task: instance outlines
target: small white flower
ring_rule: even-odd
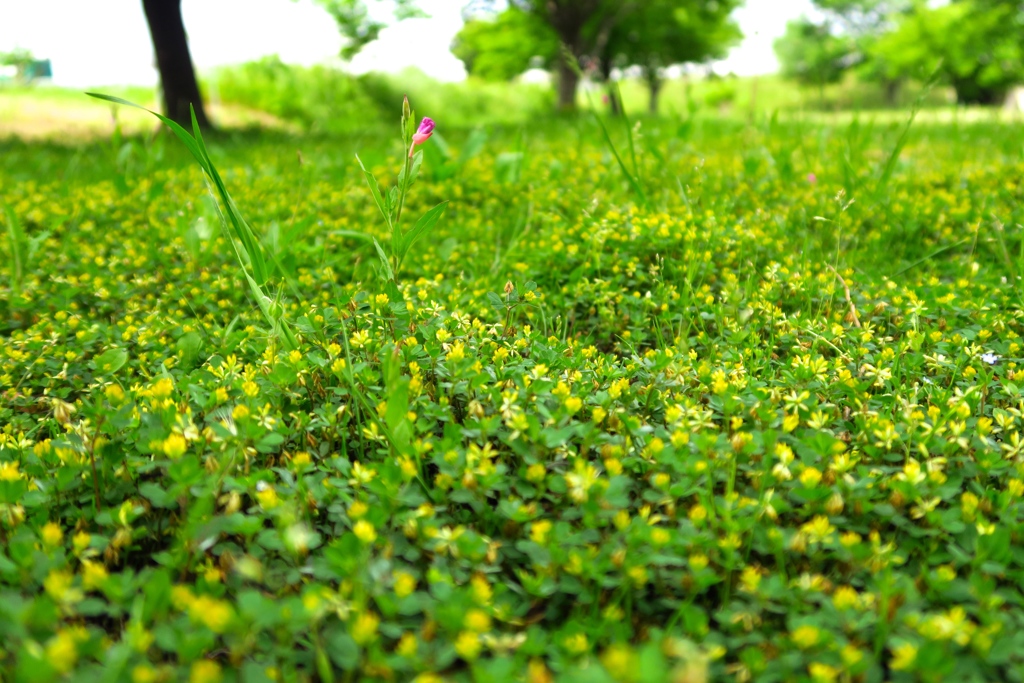
[[[981,360],[986,363],[990,365],[994,365],[1000,360],[999,356],[993,353],[985,353],[981,355]]]
[[[256,487],[257,491],[261,492],[267,490],[270,486],[265,482],[261,480],[256,483]]]

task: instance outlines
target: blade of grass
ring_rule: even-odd
[[[881,191],[887,188],[900,156],[906,144],[910,130],[927,97],[938,80],[941,64],[926,81],[920,94],[913,104],[910,115],[900,135],[883,168],[874,192],[877,198]]]
[[[11,287],[15,297],[20,297],[22,284],[24,276],[24,265],[22,255],[22,246],[24,242],[24,235],[17,217],[9,206],[4,205],[8,233],[12,255],[12,264]]]
[[[420,238],[431,230],[436,224],[446,209],[448,202],[444,201],[425,213],[405,235],[400,246],[398,253],[398,262],[401,263],[411,246]]]
[[[378,182],[375,178],[365,167],[357,153],[356,158],[358,163],[377,206],[386,223],[390,231],[393,231],[393,224],[390,213],[381,194]]]
[[[263,254],[252,230],[241,216],[234,202],[209,156],[203,140],[193,110],[192,119],[194,136],[177,123],[165,116],[123,99],[103,94],[86,92],[88,96],[146,111],[153,115],[169,127],[172,131],[183,143],[200,165],[224,206],[224,211],[235,234],[242,243],[251,265],[254,279],[261,285],[267,282],[269,275]]]
[[[248,258],[248,265],[233,240],[229,240],[252,294],[274,333],[288,350],[297,349],[298,343],[284,315],[283,307],[273,301],[263,288],[270,277],[261,247],[254,233],[242,216],[208,153],[193,109],[191,113],[193,134],[169,118],[121,98],[95,93],[86,93],[90,97],[147,111],[169,127],[182,142],[202,168],[208,185],[212,183],[211,193],[220,198],[217,208],[224,225],[230,225],[234,233],[242,244]]]
[[[630,171],[611,138],[608,128],[594,106],[592,99],[588,92],[588,96],[594,116],[598,123],[608,147],[616,160],[622,172],[640,203],[645,209],[648,205],[648,200],[639,179]],[[630,140],[630,146],[632,149],[632,137],[630,132],[629,138]]]

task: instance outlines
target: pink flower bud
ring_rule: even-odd
[[[807,175],[807,182],[811,184],[813,184],[817,182],[817,175],[812,172]]]
[[[430,117],[424,117],[421,122],[416,132],[412,137],[412,144],[410,147],[409,156],[412,156],[416,145],[422,144],[430,138],[435,128],[435,123]]]

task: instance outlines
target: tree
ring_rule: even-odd
[[[873,48],[875,56],[885,60],[894,73],[927,76],[937,69],[944,80],[954,88],[958,102],[965,104],[996,104],[1001,102],[1010,87],[1024,79],[1024,29],[1020,22],[1020,13],[1015,3],[984,0],[959,0],[943,6],[933,7],[918,3],[913,12],[903,17],[895,29],[882,36]]]
[[[804,17],[788,22],[785,34],[775,42],[774,48],[782,68],[783,75],[805,85],[815,85],[821,90],[825,85],[838,82],[851,65],[855,47],[849,37],[839,34],[829,22],[816,23]]]
[[[165,113],[169,118],[184,126],[191,126],[190,106],[194,108],[198,123],[204,128],[210,127],[195,73],[181,11],[181,0],[142,0],[144,10],[154,48],[163,96]],[[349,41],[342,50],[343,58],[350,59],[369,43],[375,41],[386,24],[371,18],[364,0],[316,0],[334,19],[341,33]],[[386,0],[393,5],[395,19],[400,20],[416,16],[425,16],[415,7],[415,0]]]
[[[378,38],[380,33],[389,24],[372,18],[365,0],[316,0],[334,19],[340,32],[349,42],[341,49],[341,56],[348,61],[361,51],[364,47]],[[428,16],[416,7],[415,0],[388,0],[393,6],[393,14],[396,21],[411,18]],[[383,0],[377,0],[378,4]]]
[[[803,83],[820,86],[839,81],[847,71],[856,70],[866,79],[883,83],[888,101],[894,102],[901,77],[872,50],[879,37],[895,25],[899,17],[912,9],[914,0],[813,0],[819,16],[816,20],[801,18],[788,27],[786,35],[776,42],[775,48],[785,75]]]
[[[5,66],[13,66],[16,70],[18,79],[25,79],[28,72],[35,59],[31,51],[23,48],[17,48],[8,52],[0,52],[0,65]]]
[[[564,49],[559,55],[557,62],[559,108],[564,111],[573,110],[575,106],[579,75],[575,62],[602,54],[611,36],[611,32],[620,21],[644,4],[644,0],[506,0],[475,0],[469,7],[495,13],[504,6],[513,7],[541,21],[551,29]]]
[[[558,99],[561,110],[574,109],[579,76],[575,61],[591,64],[606,82],[614,65],[638,65],[643,67],[652,93],[652,106],[656,109],[662,69],[672,64],[699,61],[724,55],[725,50],[740,34],[728,17],[741,0],[509,0],[507,9],[490,22],[478,19],[467,24],[467,35],[460,34],[460,49],[469,61],[509,61],[516,68],[522,66],[523,53],[514,58],[508,54],[489,56],[491,52],[507,52],[501,44],[500,26],[515,25],[533,53],[556,62],[558,74]],[[470,7],[494,12],[501,3],[497,0],[476,0]],[[565,51],[552,55],[549,51],[552,37]],[[512,11],[533,21],[528,23],[513,16]],[[613,93],[610,98],[614,110],[617,104]]]
[[[726,56],[728,49],[743,36],[737,25],[730,18],[732,12],[739,3],[735,0],[649,0],[643,8],[631,14],[614,29],[607,48],[607,57],[602,59],[603,63],[619,62],[626,65],[635,65],[641,68],[649,89],[649,110],[651,114],[657,113],[659,95],[663,78],[662,69],[675,64],[696,63]]]
[[[188,128],[191,121],[190,106],[194,107],[196,118],[200,126],[208,129],[209,125],[195,74],[181,12],[181,0],[142,0],[159,70],[166,116]]]
[[[558,57],[559,51],[558,39],[551,28],[534,15],[524,12],[521,8],[513,6],[493,17],[469,18],[456,36],[451,47],[452,53],[462,61],[470,75],[491,81],[508,81],[525,72],[537,58],[546,66],[553,64]]]

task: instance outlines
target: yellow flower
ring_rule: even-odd
[[[471,631],[479,633],[483,633],[490,630],[491,626],[491,617],[485,612],[478,609],[471,609],[466,614],[463,621],[465,628]]]
[[[172,380],[166,377],[160,379],[149,388],[148,393],[151,397],[161,399],[169,397],[173,391],[174,386]]]
[[[805,625],[799,627],[792,632],[791,637],[792,641],[801,649],[807,649],[817,644],[820,636],[820,632],[818,628],[810,625]]]
[[[394,580],[394,592],[398,597],[403,598],[409,595],[415,590],[417,583],[416,579],[410,574],[403,572],[396,572]]]
[[[806,535],[811,542],[819,542],[824,540],[834,532],[835,528],[826,516],[822,515],[817,515],[810,521],[801,526],[800,531]]]
[[[616,680],[632,680],[635,674],[635,655],[628,646],[620,644],[615,644],[610,646],[600,657],[601,663],[611,676]]]
[[[187,443],[183,435],[176,433],[172,433],[162,442],[161,449],[169,458],[176,459],[182,456],[187,451]]]
[[[740,578],[743,590],[750,593],[754,593],[757,589],[762,579],[762,575],[755,567],[747,566],[743,571]]]
[[[550,521],[542,519],[532,523],[530,533],[530,537],[533,542],[543,545],[547,540],[547,536],[552,527],[552,523]]]
[[[468,661],[473,661],[478,657],[482,646],[480,637],[477,633],[470,631],[463,631],[457,636],[454,646],[456,652],[459,656]]]
[[[74,666],[79,656],[75,635],[69,630],[61,630],[48,641],[45,650],[45,658],[55,670],[61,673],[68,673]]]
[[[374,641],[377,637],[377,633],[380,620],[377,616],[369,612],[363,612],[357,616],[352,626],[351,636],[356,643],[360,645],[366,645]]]
[[[587,652],[589,645],[586,635],[582,633],[578,633],[564,637],[562,643],[568,652],[575,655],[581,655]]]
[[[822,473],[816,468],[812,467],[808,467],[801,473],[799,478],[801,483],[808,488],[815,488],[822,479]]]
[[[204,659],[193,663],[190,671],[189,683],[220,683],[223,677],[222,669],[216,662]]]
[[[155,683],[158,677],[156,672],[152,667],[147,664],[139,664],[132,669],[131,678],[132,683]]]
[[[82,599],[83,595],[80,590],[73,588],[74,577],[69,571],[63,570],[51,570],[43,582],[44,589],[55,601],[67,603],[76,602]]]
[[[493,590],[485,577],[478,574],[473,577],[470,582],[471,586],[471,591],[477,604],[485,605],[490,603],[493,595]]]
[[[58,546],[63,541],[63,533],[60,526],[53,522],[49,522],[41,529],[41,537],[45,546],[52,548]]]
[[[90,590],[101,587],[109,575],[105,566],[102,563],[85,560],[82,563],[82,581],[85,588]]]
[[[641,587],[647,584],[649,578],[647,570],[642,566],[633,566],[626,572],[630,578],[637,587]]]
[[[190,617],[202,623],[212,631],[219,634],[225,632],[233,619],[233,611],[229,603],[206,596],[199,596],[192,604],[189,609]]]
[[[835,590],[833,597],[833,604],[839,610],[845,610],[857,607],[860,603],[860,597],[856,590],[850,586],[841,586]]]
[[[17,481],[25,476],[19,472],[19,462],[6,462],[4,463],[0,463],[0,481]]]
[[[396,648],[396,653],[403,657],[409,658],[416,655],[418,648],[418,642],[416,636],[411,633],[405,633],[401,638]]]
[[[87,549],[91,542],[91,537],[88,533],[84,532],[78,532],[72,539],[72,543],[76,553],[80,554]]]
[[[708,514],[707,509],[701,504],[696,504],[689,510],[689,519],[695,523],[698,523],[707,518]]]
[[[910,643],[903,643],[893,649],[893,656],[891,665],[894,670],[907,670],[913,665],[916,659],[917,651],[917,647]]]
[[[855,646],[851,644],[847,644],[843,648],[840,653],[841,658],[847,667],[851,667],[860,662],[863,658],[863,652]]]
[[[840,671],[834,667],[821,663],[815,662],[808,665],[809,672],[812,678],[815,683],[831,683],[838,678]]]
[[[269,485],[267,485],[256,492],[256,497],[261,507],[266,510],[270,510],[275,508],[281,503],[275,488]]]
[[[465,357],[465,347],[463,341],[457,341],[451,345],[446,355],[446,360],[453,362],[457,362],[463,360]]]
[[[527,468],[526,479],[531,482],[536,483],[543,482],[546,474],[546,469],[544,465],[540,463],[535,463]]]
[[[695,554],[688,557],[690,567],[694,571],[699,571],[707,567],[709,563],[709,560],[707,556],[702,554]]]
[[[365,520],[358,520],[353,527],[353,532],[359,540],[364,543],[369,544],[375,541],[377,537],[377,533],[372,523]]]
[[[116,384],[111,384],[104,388],[104,393],[109,402],[114,405],[118,405],[124,401],[125,394],[122,388]]]

